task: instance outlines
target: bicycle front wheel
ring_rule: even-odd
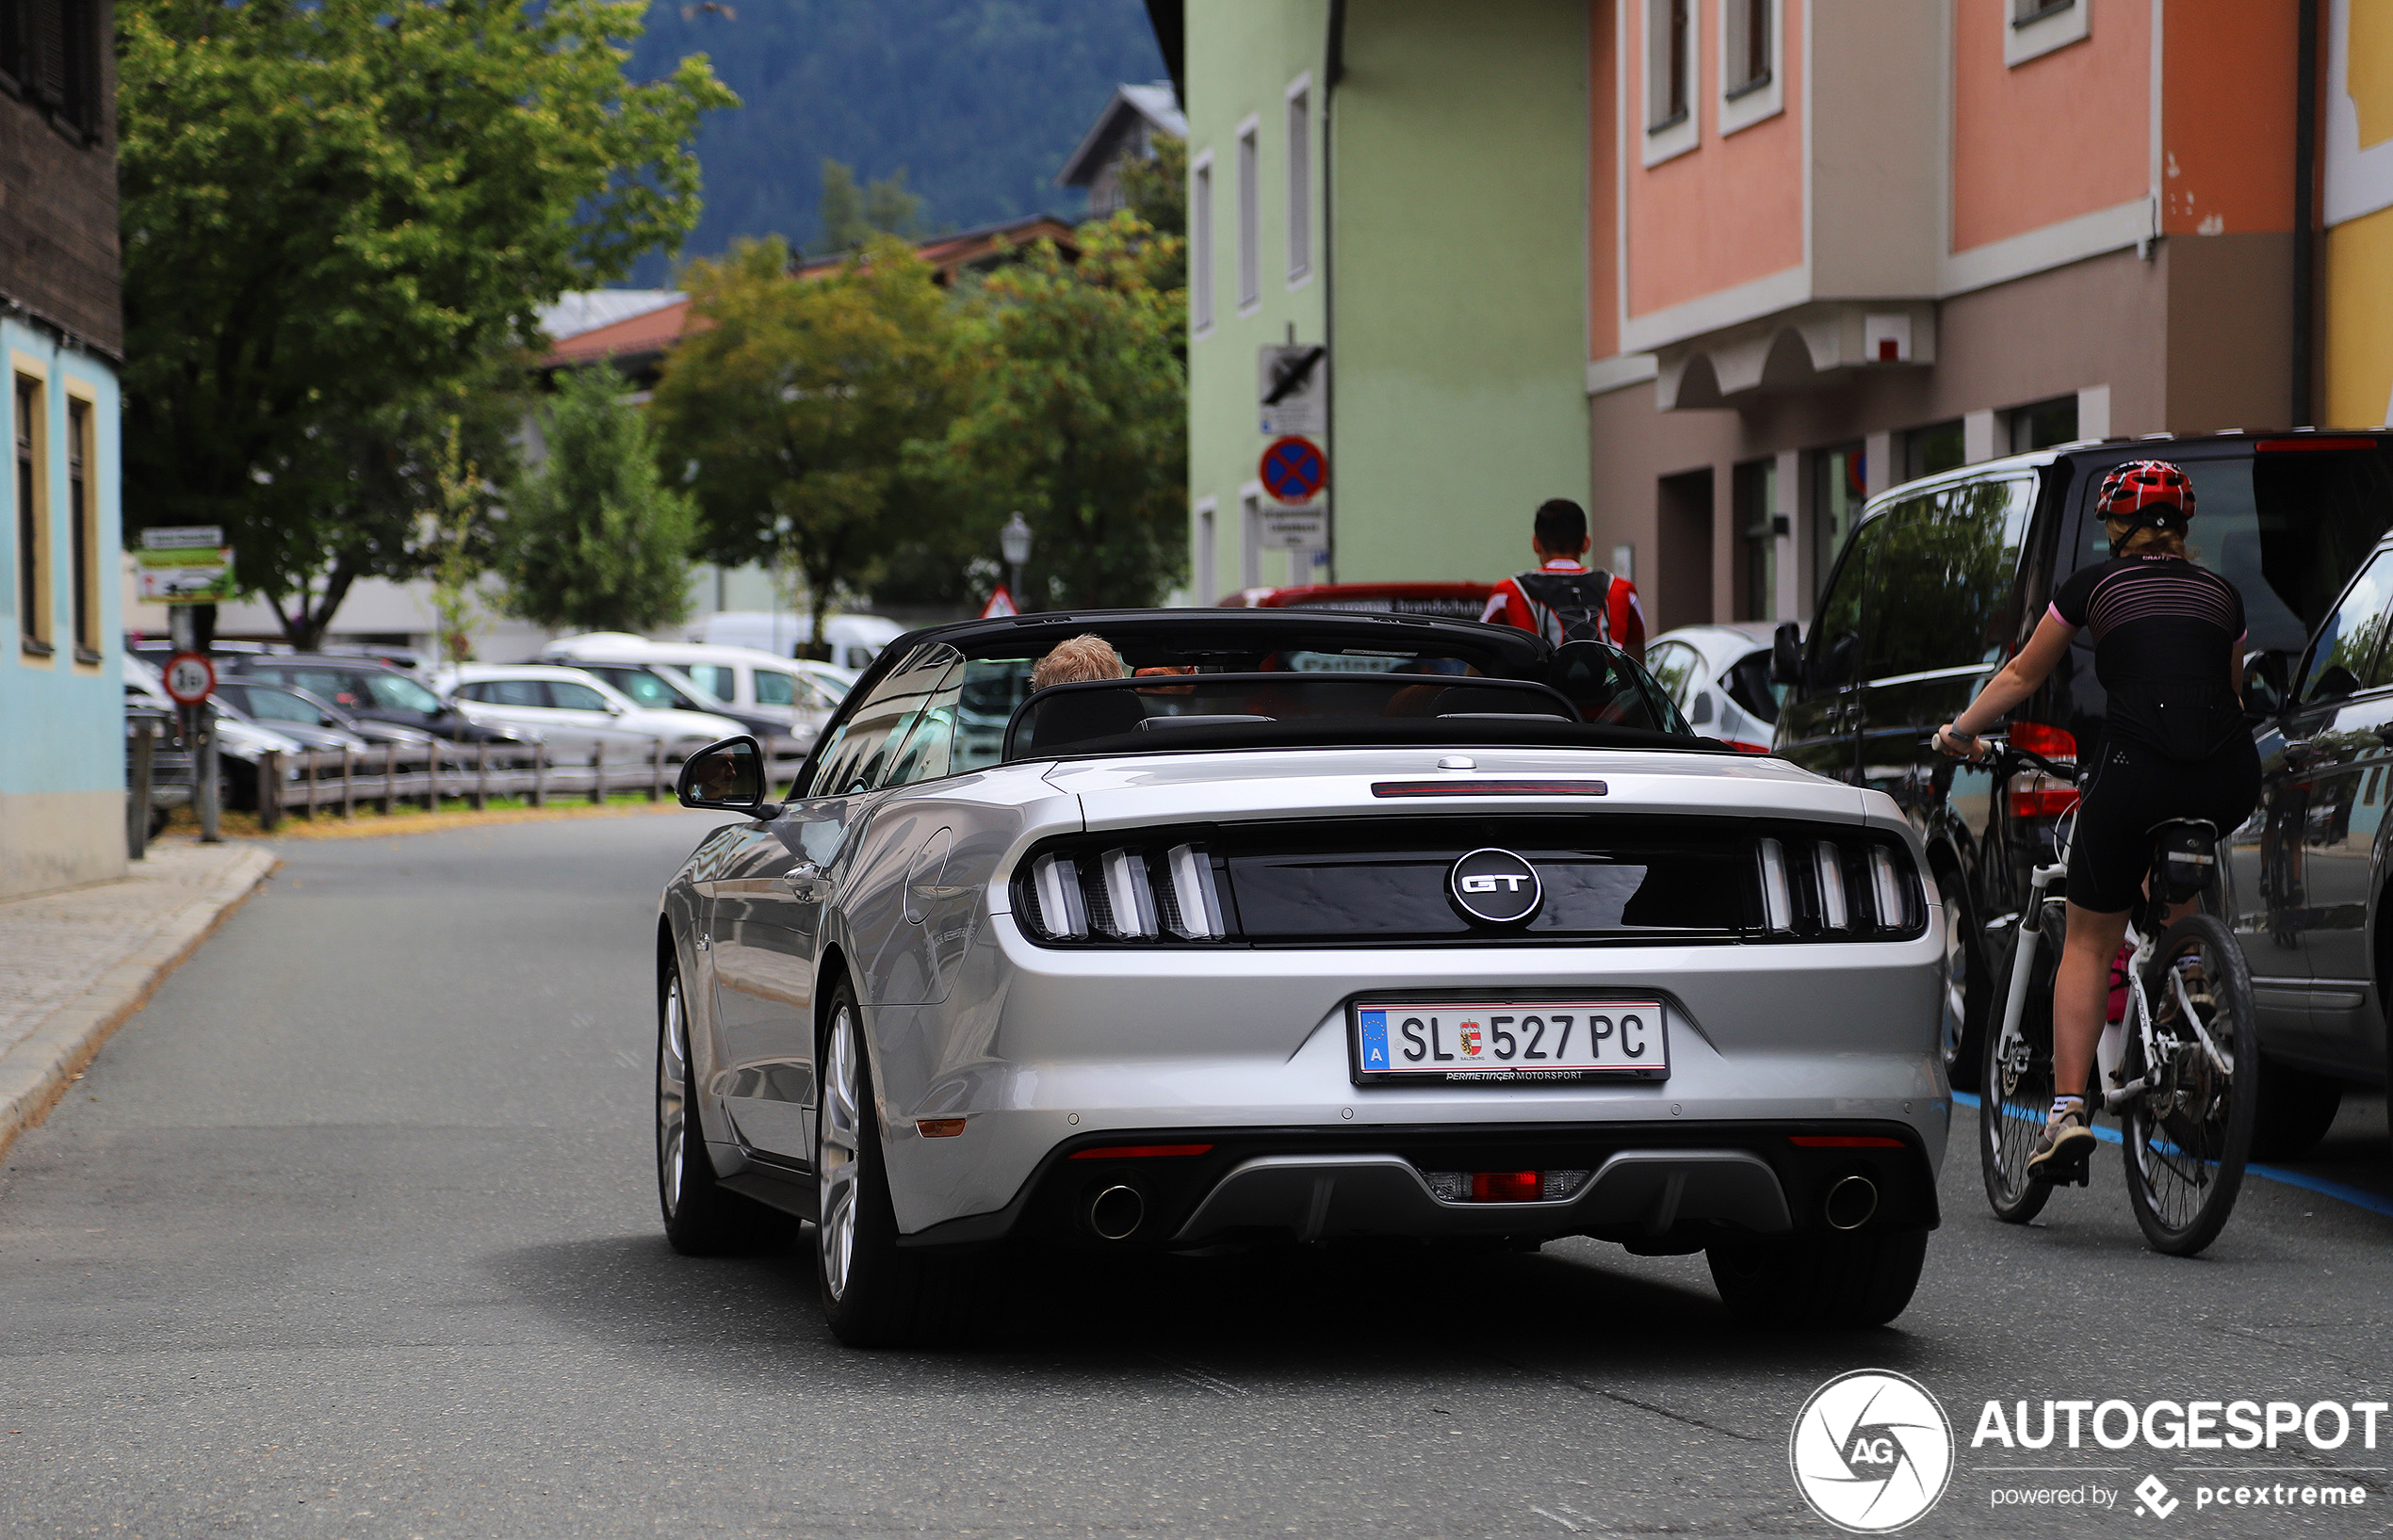
[[[2053,1095],[2052,1046],[2052,983],[2057,948],[2049,932],[2042,936],[2016,1031],[2006,1039],[2002,1021],[2022,932],[2014,924],[2001,967],[1994,975],[1982,1050],[1978,1141],[1984,1187],[1993,1213],[2007,1224],[2027,1224],[2039,1214],[2051,1195],[2051,1185],[2029,1175],[2027,1161],[2045,1125]]]
[[[2258,1061],[2256,1016],[2246,961],[2230,930],[2215,916],[2196,913],[2181,920],[2162,937],[2142,983],[2156,1017],[2151,1031],[2157,1051],[2148,1057],[2141,1041],[2131,1037],[2124,1069],[2127,1083],[2144,1082],[2123,1111],[2123,1143],[2128,1191],[2136,1219],[2153,1248],[2171,1255],[2194,1256],[2215,1240],[2231,1212],[2242,1180],[2256,1121]]]

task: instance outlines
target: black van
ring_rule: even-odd
[[[2187,471],[2198,498],[2190,542],[2196,559],[2236,583],[2245,602],[2255,674],[2282,681],[2393,519],[2393,434],[2300,431],[2092,441],[1980,463],[1897,487],[1870,500],[1825,587],[1808,637],[1780,626],[1775,669],[1792,689],[1778,723],[1776,752],[1813,770],[1890,792],[1922,834],[1946,906],[1953,958],[1945,1021],[1947,1065],[1956,1085],[1974,1085],[1992,989],[1990,927],[2021,902],[2030,867],[2052,858],[2057,819],[2075,793],[2026,774],[2004,786],[1937,753],[1927,740],[2031,634],[2059,583],[2080,567],[2108,559],[2107,535],[2086,506],[2105,472],[2126,460],[2167,459]],[[2106,702],[2083,635],[2043,689],[2016,712],[2010,730],[2017,743],[2052,758],[2073,758],[2099,739]],[[2281,972],[2264,965],[2271,926],[2251,861],[2231,861],[2226,905],[2258,976]],[[2264,991],[2262,1032],[2273,1054],[2298,1052],[2308,1008],[2286,991]],[[2256,851],[2264,815],[2257,815],[2234,844]],[[2282,741],[2264,726],[2264,754]]]

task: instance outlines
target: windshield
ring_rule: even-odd
[[[621,666],[588,667],[589,671],[605,680],[640,705],[654,708],[695,708],[694,704],[687,700],[659,677],[643,668]]]
[[[395,674],[373,673],[366,676],[366,684],[375,704],[386,708],[437,715],[442,708],[440,702],[431,691],[410,680]]]

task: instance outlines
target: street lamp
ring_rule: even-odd
[[[1033,531],[1018,511],[1014,512],[1000,532],[1001,552],[1009,569],[1009,592],[1014,597],[1017,609],[1023,607],[1021,589],[1021,570],[1028,559],[1033,542]]]

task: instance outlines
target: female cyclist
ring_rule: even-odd
[[[2104,737],[2083,780],[2068,869],[2066,941],[2055,981],[2053,1070],[2057,1094],[2027,1170],[2048,1180],[2078,1181],[2095,1142],[2083,1095],[2106,1016],[2109,971],[2151,862],[2150,830],[2172,818],[2207,819],[2223,835],[2244,822],[2257,802],[2262,771],[2241,708],[2244,610],[2234,586],[2188,559],[2184,537],[2196,502],[2191,485],[2176,465],[2143,460],[2122,465],[2106,476],[2096,494],[2113,559],[2081,569],[2061,585],[2029,641],[1935,739],[1944,753],[1974,759],[1983,751],[1977,738],[2038,689],[2083,627],[2092,634],[2096,675],[2108,696]]]

